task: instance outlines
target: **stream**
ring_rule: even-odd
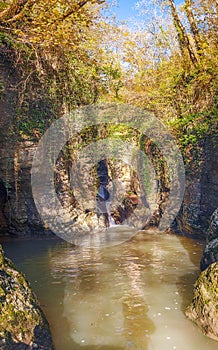
[[[217,350],[217,342],[204,336],[196,326],[184,316],[184,310],[192,299],[193,285],[199,273],[199,263],[203,248],[203,243],[184,237],[150,230],[136,235],[130,240],[119,245],[106,248],[96,249],[85,247],[75,247],[64,241],[54,239],[36,240],[10,241],[2,243],[6,255],[14,261],[18,268],[24,272],[32,287],[39,299],[43,310],[50,324],[56,350],[92,350],[96,349],[109,350],[129,349],[138,350],[194,350]]]

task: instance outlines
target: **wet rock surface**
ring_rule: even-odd
[[[217,297],[218,279],[218,262],[212,264],[204,271],[200,275],[194,286],[194,296],[191,304],[186,310],[186,316],[190,319],[195,322],[204,334],[213,339],[218,340],[218,301]]]
[[[15,267],[11,261],[5,257],[0,245],[0,302],[1,306],[0,323],[0,350],[30,350],[34,349],[45,350],[54,350],[51,335],[48,323],[40,307],[37,299],[25,278]]]

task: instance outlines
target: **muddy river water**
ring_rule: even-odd
[[[94,349],[111,350],[127,349],[140,350],[217,350],[217,342],[204,336],[196,326],[184,316],[184,311],[192,297],[193,285],[199,273],[199,263],[203,248],[202,243],[185,237],[149,231],[136,235],[130,240],[119,245],[98,249],[91,249],[87,247],[75,247],[70,244],[60,240],[12,241],[3,243],[3,247],[6,253],[26,275],[39,299],[51,327],[56,350],[90,350]]]

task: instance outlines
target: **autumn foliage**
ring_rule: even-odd
[[[18,86],[19,101],[22,107],[26,100],[46,98],[51,101],[53,112],[70,110],[76,106],[99,102],[126,102],[152,111],[169,125],[181,137],[186,124],[195,131],[186,142],[195,140],[209,131],[216,129],[217,115],[217,2],[213,0],[186,0],[178,7],[173,0],[141,0],[136,4],[142,20],[130,25],[117,23],[112,17],[105,19],[103,10],[110,6],[110,1],[94,0],[37,0],[8,0],[0,2],[0,27],[1,55],[5,56],[18,71],[20,80]],[[22,111],[19,117],[21,121],[28,113]],[[200,125],[201,131],[196,131]]]

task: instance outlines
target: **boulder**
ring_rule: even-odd
[[[0,245],[0,304],[1,308],[0,321],[0,350],[30,350],[34,349],[53,350],[53,347],[51,335],[48,323],[39,305],[39,303],[36,297],[32,291],[29,284],[22,273],[17,270],[12,262],[4,256],[3,250]]]
[[[206,270],[201,273],[198,279],[195,284],[194,289],[194,296],[191,305],[186,309],[185,313],[187,317],[196,323],[204,334],[213,339],[218,340],[218,300],[217,296],[218,288],[218,263],[216,262],[209,266]]]

